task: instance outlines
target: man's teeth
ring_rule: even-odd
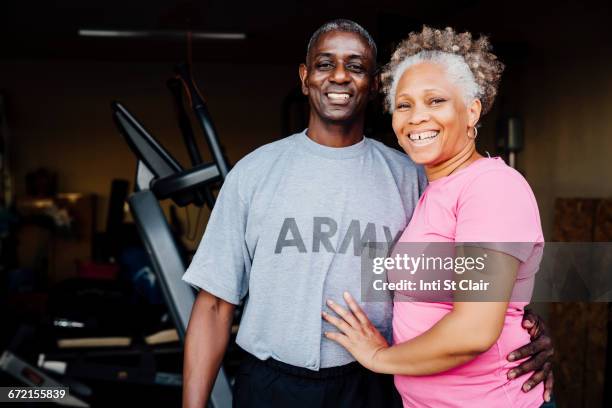
[[[438,131],[424,131],[426,132],[412,133],[409,136],[410,140],[417,146],[422,146],[427,145],[434,142],[439,133]]]
[[[330,99],[341,100],[347,100],[350,96],[349,94],[343,93],[328,93],[327,95]]]

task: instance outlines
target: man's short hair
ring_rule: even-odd
[[[344,19],[335,19],[324,24],[313,33],[308,43],[306,57],[306,61],[308,62],[310,57],[311,49],[322,35],[329,32],[335,31],[353,33],[360,35],[368,44],[372,51],[374,59],[376,62],[377,54],[377,47],[371,35],[360,25],[352,20]]]

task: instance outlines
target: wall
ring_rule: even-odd
[[[519,163],[537,196],[546,238],[550,239],[552,231],[555,197],[612,197],[612,77],[608,74],[612,59],[598,54],[579,57],[551,59],[526,71],[524,83],[521,114],[525,123],[525,149]]]
[[[187,156],[177,129],[171,99],[164,83],[173,69],[169,64],[51,61],[0,62],[0,89],[6,91],[12,135],[12,157],[17,194],[24,194],[24,174],[40,166],[56,170],[59,175],[60,191],[96,192],[101,198],[97,217],[99,229],[104,227],[108,192],[112,178],[125,178],[131,181],[134,173],[134,158],[115,129],[110,117],[109,102],[116,99],[122,101],[179,160],[187,164]],[[533,188],[539,203],[545,235],[551,237],[554,199],[558,197],[608,197],[612,195],[612,162],[609,158],[612,152],[612,81],[607,68],[612,61],[598,53],[585,53],[581,56],[579,51],[545,50],[535,48],[523,64],[509,65],[504,77],[497,105],[484,121],[480,137],[480,150],[494,151],[495,121],[501,112],[518,114],[524,121],[525,149],[519,156],[518,164]],[[230,160],[235,162],[253,149],[280,136],[280,108],[283,97],[297,82],[297,67],[287,65],[227,64],[201,64],[196,65],[195,75],[202,89]],[[197,213],[191,209],[191,221]]]
[[[97,218],[98,229],[104,229],[111,179],[123,178],[133,182],[135,159],[123,139],[116,130],[110,114],[110,101],[117,100],[122,101],[156,138],[181,162],[188,165],[188,158],[175,120],[173,102],[164,82],[171,76],[173,65],[158,63],[130,63],[51,61],[30,61],[4,62],[0,63],[0,89],[6,93],[11,134],[12,169],[18,196],[25,193],[25,174],[41,166],[57,171],[60,191],[95,193],[100,197]],[[241,64],[202,64],[195,65],[194,75],[207,101],[221,140],[230,161],[234,163],[255,148],[280,137],[280,107],[283,99],[290,89],[298,84],[297,67],[280,65],[272,66]],[[193,126],[203,151],[206,147],[194,119]],[[191,208],[191,220],[193,225],[197,211]]]

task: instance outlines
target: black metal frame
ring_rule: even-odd
[[[194,168],[186,170],[151,136],[139,122],[124,106],[117,102],[112,103],[113,118],[120,132],[137,158],[136,192],[128,198],[130,208],[161,286],[166,302],[180,338],[183,342],[195,297],[193,289],[181,280],[185,267],[167,221],[159,204],[160,200],[170,198],[180,207],[192,204],[199,206],[206,204],[212,209],[215,201],[211,191],[215,184],[224,179],[229,170],[204,100],[199,93],[191,77],[189,67],[181,64],[176,70],[177,76],[174,83],[168,83],[177,103],[180,127]],[[180,88],[175,85],[179,80],[191,102],[192,108],[201,127],[214,161],[213,163],[202,163],[187,116],[181,102]],[[232,406],[232,391],[223,367],[221,367],[211,393],[210,402],[213,408],[228,407]]]

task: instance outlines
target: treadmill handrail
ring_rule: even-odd
[[[161,199],[172,198],[177,205],[183,207],[189,204],[200,206],[206,203],[212,208],[214,204],[214,197],[208,188],[201,189],[202,185],[209,181],[215,181],[220,172],[202,165],[186,171],[182,167],[163,147],[153,136],[149,134],[135,117],[119,102],[113,102],[111,106],[114,120],[120,132],[137,158],[152,175],[153,179],[148,182],[147,189],[152,189],[156,185],[154,192]],[[194,182],[195,186],[188,186],[188,182]],[[171,190],[176,187],[176,191]]]
[[[175,69],[176,74],[182,80],[192,105],[192,108],[203,132],[207,143],[214,159],[218,166],[223,180],[229,171],[229,167],[218,140],[217,133],[214,125],[207,108],[205,101],[196,85],[192,75],[190,66],[186,64],[179,64]]]
[[[111,105],[114,119],[120,131],[126,140],[131,149],[138,159],[145,163],[151,172],[157,177],[165,177],[183,171],[182,167],[153,136],[149,134],[135,117],[120,103],[115,101]]]
[[[161,178],[154,179],[151,184],[151,189],[158,199],[172,198],[172,196],[201,187],[206,184],[219,180],[220,174],[218,167],[214,164],[202,164],[186,171]]]

